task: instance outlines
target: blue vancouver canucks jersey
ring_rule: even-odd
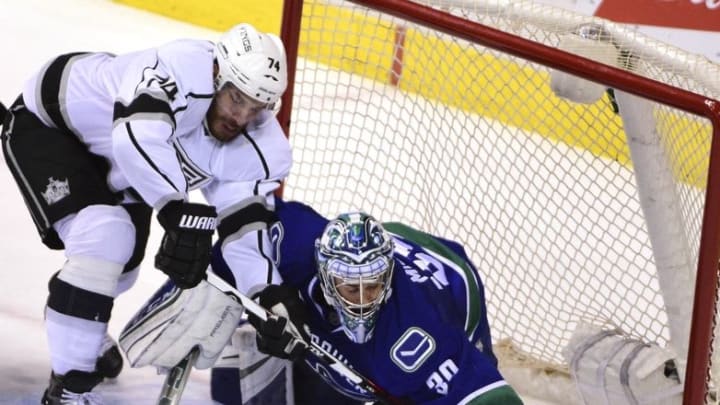
[[[373,338],[363,344],[354,343],[346,337],[332,308],[324,302],[318,283],[313,244],[329,221],[302,203],[278,201],[277,211],[280,221],[272,228],[272,238],[275,243],[275,259],[284,282],[298,289],[309,308],[309,324],[314,341],[392,395],[416,404],[521,404],[520,400],[498,372],[496,358],[493,354],[484,298],[483,286],[476,270],[459,244],[421,232],[399,223],[384,223],[385,229],[393,235],[395,246],[395,266],[390,297],[380,310]],[[305,361],[327,382],[345,395],[364,401],[377,400],[361,388],[344,378],[309,354]],[[212,266],[218,270],[217,261]]]

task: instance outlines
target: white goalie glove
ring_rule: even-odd
[[[588,405],[620,405],[643,404],[670,405],[682,403],[683,385],[678,375],[676,355],[672,350],[628,337],[618,329],[604,329],[598,326],[579,323],[567,346],[562,352],[570,367],[570,372],[580,395],[581,403]]]
[[[195,367],[202,370],[212,366],[231,337],[238,324],[244,309],[237,301],[202,280],[196,287],[189,289],[180,289],[169,280],[149,299],[124,328],[119,338],[119,345],[125,353],[132,368],[150,365],[165,369],[172,368],[188,354],[193,348],[198,347],[200,351]]]

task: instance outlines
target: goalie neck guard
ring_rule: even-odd
[[[341,215],[328,223],[320,237],[315,242],[317,264],[321,289],[325,299],[338,313],[344,331],[350,340],[356,343],[363,343],[369,340],[372,336],[379,309],[391,294],[391,284],[394,265],[392,238],[375,218],[362,212],[352,212]],[[347,292],[352,290],[351,297]],[[345,291],[345,295],[341,294],[341,290]]]

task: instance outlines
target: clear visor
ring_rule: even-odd
[[[232,102],[232,108],[237,109],[248,109],[258,113],[263,110],[272,109],[272,108],[269,104],[258,101],[247,94],[231,82],[227,81],[220,87],[221,91],[227,92]]]
[[[246,101],[254,106],[273,111],[276,109],[276,104],[279,104],[279,99],[274,103],[269,103],[261,101],[254,97],[247,91],[251,90],[246,86],[242,86],[231,78],[219,72],[215,79],[215,87],[216,91],[229,90],[231,89],[239,92]]]

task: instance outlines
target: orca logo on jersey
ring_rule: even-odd
[[[216,230],[216,217],[209,217],[199,216],[195,215],[183,214],[181,218],[178,226],[181,228],[195,229],[202,230]]]
[[[436,345],[434,338],[424,330],[418,327],[409,327],[391,348],[391,358],[393,362],[405,372],[412,372],[418,369],[427,358],[434,352]]]

